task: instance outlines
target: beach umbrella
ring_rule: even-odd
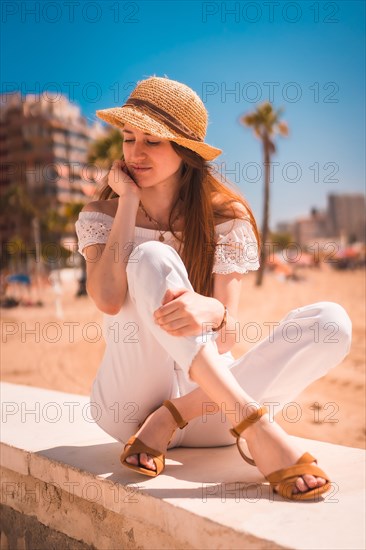
[[[359,256],[359,251],[352,247],[347,247],[337,251],[336,255],[335,253],[336,258],[342,258],[340,259],[347,258],[355,258]]]
[[[18,283],[26,285],[30,285],[31,283],[30,277],[27,275],[22,273],[18,273],[18,274],[11,275],[7,277],[7,282],[12,283]]]

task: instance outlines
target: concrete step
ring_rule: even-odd
[[[108,550],[125,548],[224,549],[351,549],[356,550],[365,548],[365,454],[363,450],[293,437],[307,450],[316,456],[333,481],[332,490],[317,502],[290,502],[273,495],[261,474],[242,460],[235,445],[216,448],[176,448],[168,451],[165,472],[156,478],[149,478],[122,467],[119,461],[122,445],[102,431],[91,419],[88,397],[2,382],[0,387],[2,404],[1,431],[2,502],[5,508],[34,519],[49,529],[88,547]],[[11,537],[20,539],[23,533],[14,533],[14,522],[2,522],[2,548],[6,548]]]

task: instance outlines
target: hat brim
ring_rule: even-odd
[[[153,136],[172,141],[182,146],[194,151],[206,160],[211,161],[221,154],[222,150],[205,143],[182,137],[173,131],[167,126],[151,117],[147,114],[131,106],[125,106],[123,107],[113,108],[96,111],[96,116],[115,127],[123,128],[124,124],[128,122],[132,126],[140,130],[147,132]]]

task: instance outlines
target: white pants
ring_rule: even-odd
[[[216,348],[215,333],[186,337],[172,336],[154,322],[153,312],[160,307],[165,290],[185,287],[193,290],[185,267],[178,253],[171,246],[155,241],[149,241],[137,246],[127,265],[128,294],[124,306],[116,316],[106,316],[105,333],[106,351],[92,389],[91,402],[95,405],[93,417],[102,429],[123,443],[136,432],[137,424],[165,400],[185,395],[199,386],[189,378],[189,368],[194,358],[202,346],[211,341]],[[223,368],[229,368],[243,389],[255,400],[268,406],[271,412],[275,414],[311,383],[339,364],[350,351],[352,326],[349,316],[339,304],[331,302],[317,302],[291,311],[274,327],[268,337],[259,342],[247,353],[235,360],[230,352],[220,355],[220,363],[224,363]],[[229,432],[231,425],[221,412],[214,414],[208,404],[206,414],[193,420],[182,430],[177,429],[169,447],[183,446],[190,447],[213,447],[234,444],[235,440]],[[121,329],[116,339],[116,327]]]

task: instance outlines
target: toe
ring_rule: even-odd
[[[152,470],[156,470],[156,466],[154,461],[152,460],[154,459],[145,453],[141,453],[140,456],[140,464]]]
[[[295,485],[298,490],[298,491],[303,492],[309,490],[309,486],[306,484],[304,479],[302,478],[304,477],[299,477],[298,479],[297,477],[296,483]]]
[[[135,465],[137,466],[139,463],[138,459],[138,455],[134,454],[135,455],[131,455],[125,459],[126,462],[130,464]]]
[[[317,486],[320,487],[324,486],[326,484],[326,480],[324,478],[316,477],[317,482]]]
[[[308,474],[304,474],[304,475],[298,478],[296,482],[295,486],[299,491],[304,492],[313,489],[317,487],[322,487],[326,482],[326,480],[320,477],[316,477],[312,475]]]
[[[313,475],[305,474],[302,477],[307,487],[311,489],[315,488],[317,485],[317,480]]]
[[[322,478],[313,476],[308,474],[304,474],[303,476],[298,478],[296,482],[295,486],[298,490],[299,491],[304,492],[313,489],[317,487],[321,487],[326,484],[326,480]]]

